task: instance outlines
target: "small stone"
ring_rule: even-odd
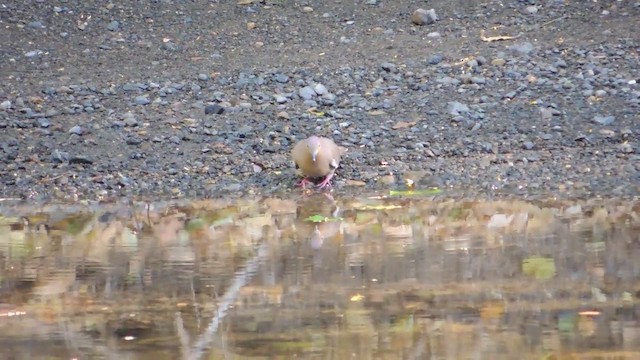
[[[150,103],[150,100],[145,96],[142,95],[135,97],[134,102],[138,105],[146,105]]]
[[[257,26],[255,22],[248,22],[246,26],[247,30],[251,30],[256,28],[256,26]]]
[[[462,114],[463,113],[468,113],[470,110],[468,106],[459,102],[455,101],[451,101],[453,102],[448,102],[447,109],[448,113],[452,115],[457,116]]]
[[[84,132],[83,128],[77,125],[75,126],[73,126],[69,131],[70,134],[82,135]]]
[[[205,108],[205,114],[223,114],[225,110],[225,108],[217,104],[213,104],[211,105],[207,105]]]
[[[604,97],[608,94],[607,93],[605,90],[599,89],[601,90],[596,90],[595,92],[595,96],[600,97]]]
[[[504,66],[506,62],[506,60],[501,58],[496,58],[491,61],[491,64],[495,66]]]
[[[427,61],[427,63],[431,65],[436,65],[443,61],[444,57],[442,54],[433,54]]]
[[[35,21],[28,23],[28,25],[27,25],[29,28],[38,29],[44,28],[43,24],[39,21]]]
[[[38,56],[44,53],[40,50],[33,50],[25,53],[25,57],[30,58]]]
[[[313,90],[314,90],[316,94],[321,96],[327,94],[328,92],[327,88],[322,84],[320,83],[314,85]]]
[[[7,100],[0,103],[0,109],[5,110],[5,111],[11,108],[11,101]]]
[[[278,104],[282,104],[287,102],[288,100],[289,99],[285,96],[281,95],[275,95],[275,100]]]
[[[119,29],[120,25],[120,23],[119,22],[114,20],[115,21],[111,21],[107,26],[107,29],[110,31],[117,31]]]
[[[611,124],[615,121],[615,117],[613,116],[595,116],[593,119],[594,122],[598,124],[606,126]]]
[[[385,71],[390,72],[396,72],[397,67],[394,63],[386,62],[381,64],[381,68]]]
[[[289,81],[289,77],[287,75],[281,74],[277,74],[275,77],[275,81],[279,83],[287,83]]]
[[[411,21],[415,24],[420,26],[424,25],[428,25],[433,23],[439,19],[434,9],[426,10],[422,8],[415,10],[411,16]]]
[[[523,144],[523,149],[528,150],[532,150],[535,146],[535,144],[533,142],[529,141],[525,141]]]
[[[313,8],[309,6],[306,6],[302,8],[302,11],[306,13],[310,13],[314,11],[314,9]]]
[[[630,154],[635,152],[634,148],[633,147],[630,143],[625,142],[625,143],[619,145],[620,152],[627,154]]]
[[[69,160],[70,156],[69,153],[61,151],[56,149],[52,153],[52,159],[54,163],[65,163]]]
[[[40,118],[36,119],[37,122],[39,127],[44,128],[48,128],[50,125],[50,121],[46,118]]]
[[[71,164],[84,164],[86,165],[93,164],[93,159],[92,161],[89,157],[82,155],[73,155],[75,156],[71,156],[68,161]]]
[[[209,75],[204,73],[200,73],[200,75],[199,73],[197,77],[198,79],[198,80],[202,81],[206,81],[210,79],[210,76]]]
[[[278,118],[287,119],[291,118],[290,117],[289,114],[285,111],[280,111],[282,112],[278,112],[277,115]]]
[[[522,55],[528,55],[535,49],[534,45],[530,42],[524,42],[516,44],[509,46],[509,50],[510,50],[515,53]]]
[[[125,126],[133,127],[138,125],[138,122],[135,116],[132,112],[128,112],[124,114],[123,119]]]
[[[527,6],[525,9],[526,12],[530,14],[536,14],[538,11],[538,7],[534,6]]]
[[[314,89],[309,86],[305,86],[305,87],[299,89],[298,93],[301,98],[305,100],[310,100],[317,95],[317,94]]]

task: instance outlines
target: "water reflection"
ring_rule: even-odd
[[[125,356],[130,359],[273,358],[323,358],[490,359],[640,358],[640,337],[637,312],[640,293],[640,203],[604,201],[530,203],[519,201],[488,202],[403,199],[337,199],[321,194],[293,199],[269,199],[228,202],[217,200],[180,204],[28,207],[4,205],[0,218],[0,353],[3,358],[107,358]]]

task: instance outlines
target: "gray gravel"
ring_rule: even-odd
[[[640,192],[640,36],[633,25],[640,23],[640,8],[631,2],[493,1],[462,5],[443,0],[428,2],[433,11],[420,26],[413,24],[417,2],[313,3],[313,8],[283,3],[250,3],[203,1],[131,5],[88,1],[58,7],[48,3],[10,2],[2,12],[0,40],[0,194],[4,197],[34,199],[105,199],[134,196],[148,198],[233,196],[292,193],[296,177],[288,154],[294,142],[311,134],[328,136],[349,149],[337,174],[335,191],[349,193],[403,188],[405,178],[421,174],[416,184],[435,184],[453,193],[575,197],[600,196],[637,196]]]

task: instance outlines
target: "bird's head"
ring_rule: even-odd
[[[313,162],[316,162],[317,157],[320,150],[321,145],[320,138],[316,136],[311,136],[307,141],[307,146]]]

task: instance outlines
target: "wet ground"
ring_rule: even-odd
[[[27,207],[18,204],[2,206],[0,221],[0,350],[3,359],[43,358],[214,359],[258,358],[395,359],[634,359],[640,357],[640,269],[636,260],[640,254],[640,203],[614,201],[548,202],[502,201],[454,201],[425,198],[332,199],[324,194],[290,200],[272,198],[252,201],[204,201],[187,204],[123,204],[97,208],[86,205]]]

